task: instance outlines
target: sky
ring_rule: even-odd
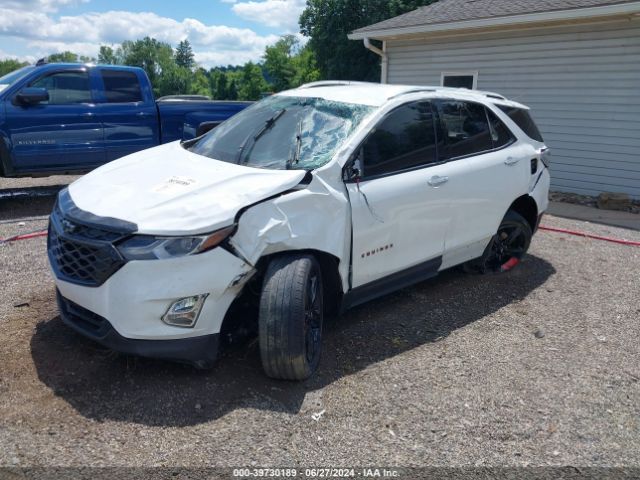
[[[298,33],[298,19],[306,0],[0,0],[0,58],[14,58],[32,62],[49,54],[69,50],[82,55],[97,57],[100,45],[116,46],[124,40],[133,40],[150,36],[175,46],[180,40],[187,39],[191,42],[198,63],[207,68],[219,65],[235,65],[260,60],[266,46],[275,43],[282,34]]]

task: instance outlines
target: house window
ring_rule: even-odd
[[[446,87],[476,89],[477,85],[478,72],[443,72],[441,75],[441,86]]]

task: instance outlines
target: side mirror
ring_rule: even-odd
[[[22,105],[35,105],[44,102],[49,101],[49,93],[45,88],[27,87],[22,90],[16,95],[15,99],[15,103]]]
[[[208,122],[204,122],[200,124],[196,130],[196,137],[199,137],[218,127],[222,122],[223,121],[210,121]]]

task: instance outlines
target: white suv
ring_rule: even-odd
[[[548,202],[548,151],[526,107],[491,93],[469,90],[343,82],[317,82],[263,99],[196,140],[161,146],[106,164],[62,190],[50,220],[48,254],[56,280],[61,317],[71,327],[102,344],[122,352],[187,362],[203,368],[212,365],[220,348],[240,330],[258,332],[263,367],[270,377],[303,380],[315,371],[319,362],[323,317],[436,275],[440,271],[462,264],[469,271],[503,271],[512,268],[525,253]]]

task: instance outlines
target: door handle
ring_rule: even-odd
[[[433,187],[437,187],[444,184],[449,181],[449,177],[445,176],[437,176],[437,175],[432,177],[428,180],[428,184]]]
[[[519,158],[509,157],[504,161],[505,165],[510,166],[516,165],[520,160]]]
[[[136,115],[139,117],[147,117],[151,116],[151,113],[143,112],[138,112]]]

